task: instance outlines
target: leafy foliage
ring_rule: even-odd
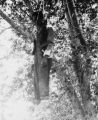
[[[7,0],[1,0],[0,2],[1,8],[7,12],[9,10],[8,16],[16,23],[23,26],[23,31],[27,30],[28,32],[32,34],[33,32],[33,37],[36,38],[36,23],[39,21],[35,21],[37,18],[39,12],[42,11],[42,12],[44,16],[41,20],[48,20],[48,24],[53,26],[55,33],[55,43],[53,49],[53,64],[51,74],[51,80],[56,79],[55,83],[57,86],[57,91],[51,91],[50,96],[52,97],[53,93],[55,94],[53,100],[58,99],[58,103],[60,103],[61,106],[57,107],[56,105],[56,112],[57,112],[56,116],[65,116],[61,118],[63,119],[67,119],[66,116],[65,112],[62,113],[62,109],[61,107],[65,103],[62,104],[59,98],[63,98],[62,97],[66,91],[65,87],[68,87],[68,82],[65,81],[70,81],[75,90],[80,101],[81,101],[81,93],[80,93],[78,84],[79,82],[75,72],[74,66],[74,62],[76,65],[79,61],[81,63],[80,65],[82,69],[83,70],[79,72],[81,73],[82,72],[86,73],[87,77],[90,76],[89,80],[90,84],[91,100],[89,98],[89,101],[91,101],[95,103],[95,107],[98,103],[97,92],[98,87],[97,82],[98,84],[97,75],[97,70],[98,52],[97,54],[98,46],[98,15],[97,17],[98,10],[97,1],[95,0],[83,1],[85,0],[75,0],[75,6],[74,6],[76,9],[78,22],[84,38],[85,38],[86,43],[87,51],[81,46],[77,47],[76,49],[72,48],[71,42],[70,39],[70,32],[68,28],[68,22],[70,22],[66,20],[65,10],[66,12],[66,5],[63,0],[59,1],[55,0],[55,1],[50,2],[50,0],[45,1],[27,0],[29,1],[23,0],[24,1],[18,0],[20,1],[14,0],[10,0],[10,2]],[[15,80],[13,84],[16,85],[14,89],[18,89],[21,87],[26,83],[25,89],[29,95],[32,95],[33,88],[32,85],[32,76],[30,72],[31,72],[31,67],[32,59],[31,62],[27,56],[28,60],[28,63],[23,67],[25,68],[21,69],[17,72],[18,78],[15,78]],[[13,46],[19,50],[24,50],[28,53],[32,54],[32,44],[31,46],[32,41],[27,40],[24,38],[18,33],[17,34],[20,38],[21,39],[16,39]],[[75,56],[79,55],[79,60],[78,57],[76,62],[72,57],[72,50],[75,50]],[[96,112],[97,110],[97,106],[96,108]],[[67,106],[66,104],[64,107]],[[79,68],[78,71],[80,70]],[[25,76],[20,76],[23,75]]]

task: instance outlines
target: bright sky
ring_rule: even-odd
[[[43,103],[42,102],[41,107],[32,105],[33,104],[25,99],[24,100],[23,93],[24,95],[23,90],[22,88],[17,90],[11,94],[11,96],[9,96],[10,94],[10,86],[14,85],[13,84],[14,78],[17,77],[16,71],[20,70],[24,65],[26,62],[26,61],[25,57],[18,57],[17,59],[17,56],[10,56],[8,59],[7,56],[11,54],[10,53],[12,49],[12,41],[9,40],[12,38],[16,38],[15,34],[10,30],[12,29],[7,29],[1,34],[0,35],[0,120],[39,120],[42,116],[42,118],[50,114],[50,110],[46,108],[45,107],[45,103]],[[2,21],[0,25],[0,32],[6,28],[10,27],[8,23],[4,21]],[[6,58],[6,59],[4,58],[5,56]],[[5,59],[2,59],[3,58]],[[14,89],[14,86],[13,87]]]
[[[10,50],[11,44],[12,43],[8,41],[13,37],[11,36],[13,35],[11,29],[5,29],[10,27],[8,23],[4,21],[2,21],[0,25],[0,34],[1,32],[0,37],[0,58],[4,57],[3,56],[8,54]],[[5,30],[2,34],[1,31],[3,30]]]
[[[24,58],[18,59],[20,58],[15,58],[11,57],[7,59],[3,59],[1,58],[6,57],[10,54],[12,47],[12,41],[10,41],[11,38],[15,38],[15,34],[10,30],[12,29],[7,29],[1,34],[0,35],[0,120],[29,120],[27,119],[31,120],[30,118],[31,116],[29,111],[28,113],[28,109],[29,103],[24,100],[23,98],[22,91],[18,91],[14,92],[14,94],[7,98],[7,96],[9,96],[10,87],[13,83],[14,77],[16,76],[16,72],[22,65],[23,67],[24,62],[25,62]],[[6,28],[10,27],[9,26],[8,22],[2,21],[0,25],[0,32]]]

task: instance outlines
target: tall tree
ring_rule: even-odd
[[[72,53],[74,69],[76,73],[76,75],[78,79],[80,92],[82,99],[83,109],[84,109],[82,114],[84,115],[84,119],[85,119],[85,115],[84,113],[88,112],[87,107],[88,104],[91,99],[91,97],[90,82],[93,74],[92,65],[92,61],[90,57],[90,53],[91,54],[89,50],[88,41],[84,38],[80,29],[79,24],[77,20],[77,11],[76,7],[77,8],[73,0],[66,0],[66,12],[69,23],[69,27],[71,38]],[[95,18],[96,16],[96,11],[95,13]],[[89,5],[91,4],[89,3],[88,3]],[[93,17],[92,19],[94,19]],[[80,4],[80,1],[79,2]]]
[[[91,11],[91,5],[97,2],[92,0],[87,1],[75,0],[65,0],[67,1],[61,0],[53,0],[55,1],[47,0],[42,0],[44,1],[38,0],[27,0],[20,1],[12,0],[10,4],[8,4],[6,0],[5,1],[1,0],[1,4],[2,8],[7,9],[8,5],[11,10],[11,15],[10,13],[8,18],[0,9],[0,14],[17,32],[22,34],[26,40],[28,40],[35,43],[34,44],[35,48],[33,53],[35,57],[35,63],[34,67],[35,75],[34,81],[35,91],[35,96],[38,101],[40,101],[41,97],[46,96],[49,94],[49,74],[51,67],[52,59],[46,56],[44,56],[44,53],[48,46],[51,42],[53,38],[54,37],[51,38],[49,31],[47,27],[47,20],[52,16],[58,16],[59,18],[58,23],[59,21],[60,20],[65,19],[66,14],[68,19],[71,41],[72,54],[74,69],[78,80],[82,102],[83,106],[84,104],[83,110],[82,108],[81,103],[79,103],[77,98],[77,103],[80,107],[78,108],[82,109],[83,116],[85,116],[85,107],[87,103],[90,99],[91,94],[90,93],[90,80],[92,73],[92,68],[88,43],[84,38],[81,31],[77,18],[77,14],[81,13],[81,14],[85,13],[87,7],[89,6],[89,7]],[[89,16],[90,16],[90,20],[94,19],[96,16],[96,11],[94,15],[88,12]],[[58,11],[60,11],[60,9],[62,14],[58,15]],[[16,21],[17,25],[14,23]],[[58,6],[57,2],[58,3],[60,4]],[[36,27],[36,29],[32,29]],[[72,87],[69,89],[73,89]],[[88,4],[83,4],[86,3]],[[50,37],[49,39],[47,38]]]
[[[50,46],[51,43],[52,45],[53,33],[54,35],[52,27],[50,31],[47,27],[47,18],[46,14],[44,13],[46,8],[49,12],[49,8],[52,9],[52,3],[49,1],[46,2],[42,1],[25,1],[27,0],[19,1],[15,1],[17,0],[10,1],[10,3],[6,0],[5,1],[1,1],[1,5],[6,11],[7,7],[10,9],[11,9],[11,13],[8,15],[11,17],[8,17],[5,13],[0,10],[0,14],[16,31],[16,33],[21,34],[26,41],[29,41],[34,43],[34,50],[32,54],[35,58],[34,71],[35,76],[34,79],[35,97],[38,100],[36,101],[40,101],[40,97],[44,97],[49,95],[49,74],[51,67],[52,59],[47,57],[50,57],[43,54],[49,45]],[[35,33],[35,34],[31,32],[34,31],[33,27],[35,28],[36,26]],[[52,36],[52,38],[51,39],[50,33]],[[44,6],[48,6],[45,8],[44,7]],[[46,18],[44,17],[46,16]],[[36,31],[37,29],[37,33]],[[12,19],[14,20],[11,20]],[[50,36],[50,39],[49,37]]]

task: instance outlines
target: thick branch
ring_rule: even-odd
[[[31,39],[33,43],[34,39],[32,39],[32,35],[30,34],[26,31],[24,31],[22,27],[16,25],[13,20],[12,20],[5,14],[0,10],[0,16],[10,24],[16,31],[20,33],[28,39]]]
[[[70,26],[73,26],[76,33],[75,37],[78,37],[82,46],[86,46],[86,43],[84,38],[81,32],[77,19],[74,5],[73,0],[66,0],[67,8],[68,12],[71,22],[72,25]]]

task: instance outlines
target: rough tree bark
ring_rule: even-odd
[[[71,82],[66,82],[68,83],[68,87],[70,87],[66,90],[68,91],[68,95],[73,106],[73,107],[76,111],[77,112],[78,111],[81,115],[83,120],[85,120],[85,112],[81,103],[79,100],[79,98],[78,98],[76,93],[72,85],[71,86]],[[74,43],[77,47],[77,43],[74,37],[74,34],[73,33],[75,32],[72,25],[71,21],[70,16],[68,5],[67,2],[69,1],[66,0],[66,6],[67,4],[66,10],[66,14],[68,21],[69,28],[71,39],[71,44],[73,44]],[[73,90],[74,92],[75,93],[72,92]],[[73,55],[73,57],[74,57],[74,56]],[[71,99],[71,97],[72,97],[72,98]]]
[[[76,75],[78,79],[79,84],[80,92],[82,99],[83,108],[82,112],[81,112],[84,117],[85,120],[85,114],[87,102],[90,100],[90,79],[91,73],[90,69],[91,67],[88,51],[86,45],[85,39],[83,37],[80,29],[78,23],[75,11],[75,7],[73,1],[74,0],[66,0],[66,12],[69,24],[69,27],[71,39],[72,54],[74,69],[76,73]],[[79,52],[79,49],[81,49],[83,53]],[[84,63],[83,61],[84,59]]]
[[[43,21],[43,18],[41,21],[41,18],[37,20],[40,20],[36,22],[38,23],[37,26],[37,37],[36,44],[35,59],[35,79],[34,77],[35,85],[35,99],[39,101],[47,96],[49,96],[49,75],[51,67],[52,59],[50,58],[45,57],[47,56],[43,56],[42,49],[43,43],[44,45],[47,41],[47,29],[46,25],[48,24],[44,23],[40,24],[42,23],[39,23]]]

